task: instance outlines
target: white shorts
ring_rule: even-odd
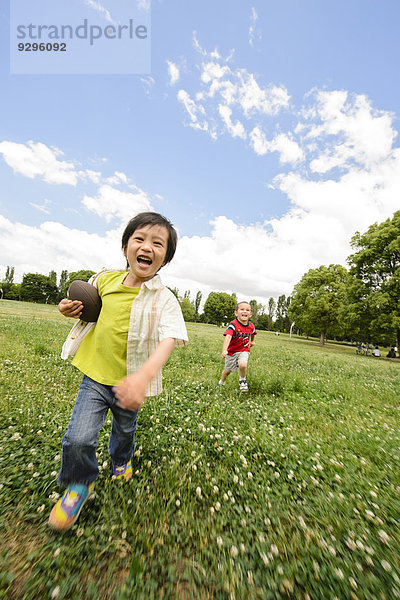
[[[232,355],[227,355],[225,358],[225,370],[233,371],[237,371],[239,367],[239,362],[244,363],[248,363],[250,352],[237,352]]]

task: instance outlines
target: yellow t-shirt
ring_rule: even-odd
[[[127,340],[132,303],[139,293],[140,287],[130,287],[122,284],[128,273],[119,271],[117,272],[107,272],[99,276],[97,286],[99,294],[102,300],[102,307],[98,321],[82,341],[72,362],[81,372],[103,385],[116,385],[127,373],[126,361],[127,351]]]

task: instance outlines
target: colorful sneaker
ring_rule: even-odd
[[[88,486],[81,484],[76,484],[70,485],[55,505],[52,510],[49,517],[49,525],[56,530],[63,531],[70,529],[76,521],[89,495],[92,491],[94,487],[94,482]]]
[[[248,392],[248,387],[247,380],[245,379],[241,379],[240,381],[239,379],[239,383],[240,391],[243,392]]]
[[[116,479],[120,479],[124,478],[126,482],[127,481],[132,477],[132,468],[131,461],[130,461],[126,464],[121,466],[117,466],[113,465],[113,476],[114,474]]]

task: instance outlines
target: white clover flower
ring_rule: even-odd
[[[56,586],[53,590],[51,594],[51,598],[53,599],[58,598],[60,591],[60,586]]]
[[[238,556],[239,552],[238,548],[234,545],[232,545],[230,551],[230,555],[231,553],[232,558],[236,558]]]
[[[240,549],[242,553],[245,553],[246,549],[245,545],[242,543],[240,545]]]
[[[179,507],[181,503],[179,499],[177,499],[175,503],[177,507]]]
[[[390,539],[388,535],[385,531],[381,529],[381,530],[378,531],[378,534],[380,538],[383,543],[388,544],[389,540]]]
[[[341,569],[339,568],[335,568],[335,573],[338,578],[338,579],[342,580],[344,579],[344,575]]]
[[[265,566],[268,566],[269,564],[269,560],[266,554],[264,553],[260,553],[260,556]]]
[[[213,516],[215,512],[215,510],[213,506],[212,505],[210,508],[210,512]]]
[[[246,527],[247,523],[245,519],[242,519],[241,522],[242,527]]]
[[[37,512],[39,513],[43,512],[44,508],[45,510],[45,505],[43,504],[37,508]]]
[[[233,480],[235,484],[238,483],[239,479],[237,475],[236,474],[233,476]]]
[[[248,479],[252,479],[253,478],[253,474],[250,472],[247,473]]]
[[[385,560],[381,560],[382,567],[386,570],[385,571],[389,572],[393,569],[392,568],[389,562]]]
[[[353,577],[349,577],[349,582],[351,586],[353,589],[357,589],[358,587],[357,583]]]
[[[59,556],[61,551],[60,548],[58,548],[54,551],[53,556],[53,558],[57,558]]]
[[[214,494],[218,494],[219,493],[219,489],[218,486],[214,485],[213,490]]]
[[[274,544],[272,544],[271,547],[271,551],[274,556],[278,556],[279,552],[279,551],[276,545]]]
[[[221,548],[223,544],[223,540],[222,540],[221,536],[217,536],[216,541],[219,548]]]
[[[227,501],[228,501],[229,497],[227,493],[224,493],[223,496],[224,500]]]
[[[200,498],[202,496],[202,492],[201,487],[197,487],[196,490],[196,495]]]
[[[215,510],[218,511],[220,510],[221,506],[221,504],[217,501],[215,504]]]

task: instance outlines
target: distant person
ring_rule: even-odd
[[[247,373],[247,366],[249,357],[250,349],[255,344],[254,338],[257,333],[254,324],[249,321],[252,314],[251,307],[248,302],[239,302],[236,307],[235,314],[235,318],[229,325],[224,334],[225,338],[222,351],[222,357],[225,358],[225,367],[221,374],[221,378],[218,385],[225,386],[226,379],[231,372],[239,370],[239,387],[241,392],[248,392],[248,386],[246,377]]]
[[[50,526],[57,530],[67,530],[75,523],[99,473],[96,457],[98,435],[110,409],[113,416],[109,444],[113,473],[117,479],[129,480],[132,475],[131,458],[133,454],[137,415],[146,397],[159,394],[162,390],[161,370],[176,345],[184,345],[188,338],[180,306],[173,293],[161,283],[158,271],[174,257],[177,240],[176,231],[168,220],[157,213],[145,212],[137,215],[127,224],[122,237],[122,249],[127,262],[127,270],[105,271],[97,276],[95,283],[102,301],[102,308],[97,323],[86,323],[81,320],[74,325],[63,347],[62,358],[74,355],[73,364],[84,374],[67,431],[62,439],[62,461],[57,483],[68,488],[52,509],[49,519]],[[64,316],[78,318],[82,310],[82,301],[63,299],[57,307]]]
[[[377,346],[373,349],[372,354],[375,357],[380,357],[381,355],[380,351],[378,346]]]
[[[387,358],[396,358],[396,353],[393,347],[389,350],[389,351],[387,355]]]
[[[361,342],[358,342],[356,346],[356,354],[361,355],[362,351],[362,346]]]

